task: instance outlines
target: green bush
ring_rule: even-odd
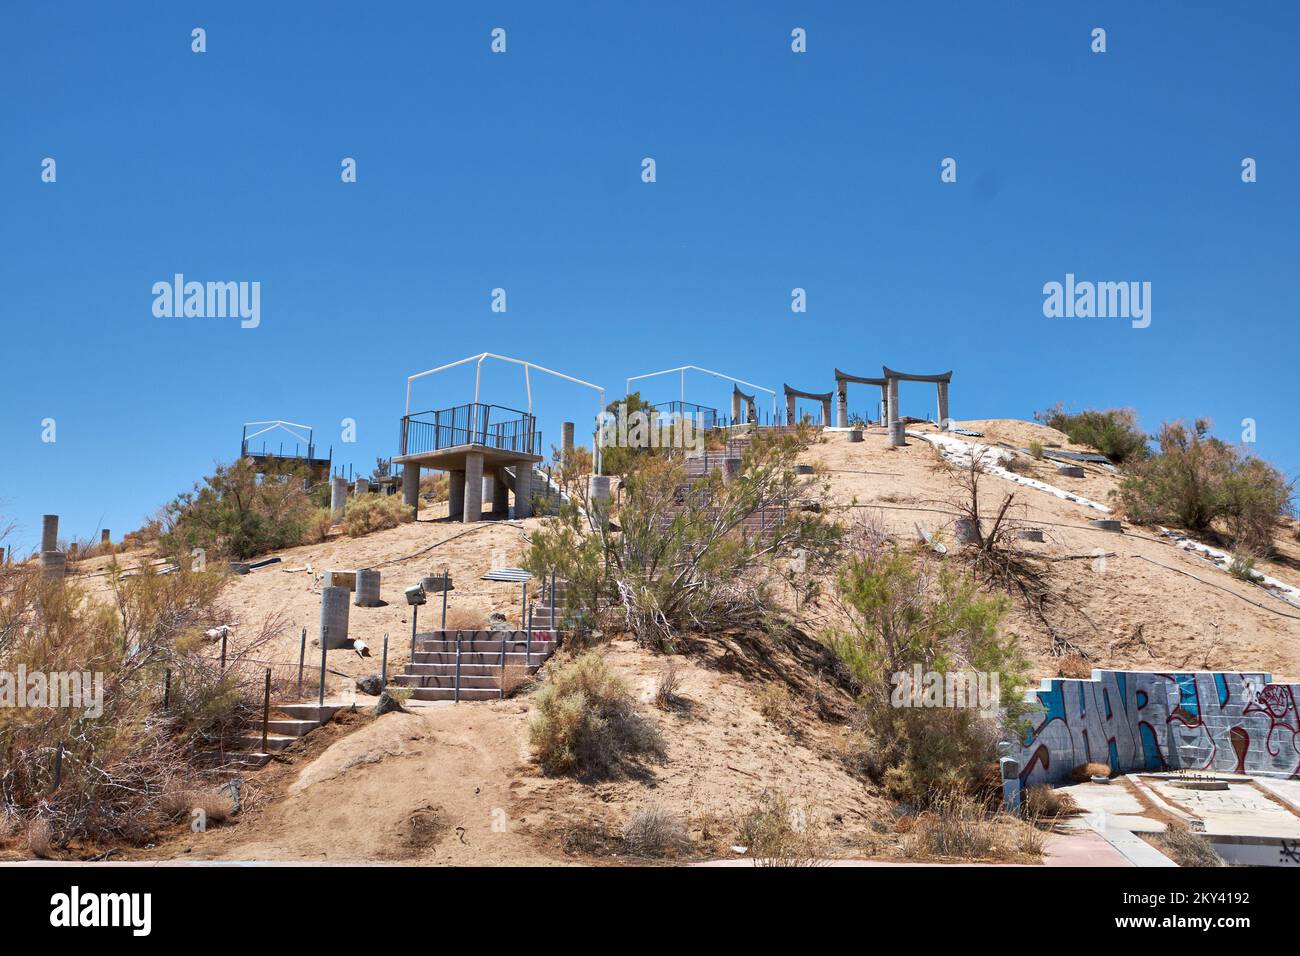
[[[373,493],[359,496],[349,500],[342,526],[346,534],[351,537],[357,537],[381,530],[389,529],[414,520],[414,516],[410,507],[404,504],[402,498],[396,495],[388,496]]]
[[[1078,413],[1069,413],[1059,404],[1048,411],[1036,413],[1035,418],[1044,424],[1066,434],[1072,442],[1093,447],[1117,464],[1143,459],[1149,454],[1148,437],[1138,429],[1136,414],[1130,409],[1088,410]]]
[[[661,755],[663,747],[657,731],[637,713],[634,700],[624,683],[610,671],[601,656],[595,652],[586,652],[553,674],[535,697],[535,715],[530,726],[530,740],[544,772],[553,775],[570,775],[596,779],[616,776],[630,757]]]
[[[1237,549],[1263,555],[1273,551],[1273,534],[1290,511],[1293,485],[1266,461],[1242,453],[1209,433],[1209,421],[1202,419],[1189,428],[1182,423],[1166,423],[1159,432],[1159,453],[1134,466],[1120,486],[1118,496],[1132,521],[1142,524],[1157,523],[1174,525],[1195,533],[1213,531],[1219,521]]]

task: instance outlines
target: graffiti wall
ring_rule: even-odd
[[[1027,733],[1016,754],[1023,784],[1063,781],[1077,766],[1089,762],[1107,763],[1114,772],[1169,769],[1210,770],[1300,778],[1300,716],[1297,711],[1300,684],[1274,683],[1268,673],[1096,671],[1089,680],[1050,679],[1028,697],[1032,706]]]

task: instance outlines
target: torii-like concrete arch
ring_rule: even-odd
[[[744,394],[737,385],[733,385],[733,391],[731,399],[731,424],[741,424],[741,402],[745,402],[745,423],[757,423],[758,418],[756,408],[756,394]]]
[[[878,386],[881,391],[881,399],[882,421],[888,421],[888,384],[886,379],[862,377],[852,375],[835,368],[834,373],[836,384],[836,423],[839,428],[848,428],[847,415],[847,387],[849,383]]]
[[[811,393],[795,389],[786,384],[784,390],[786,401],[786,424],[792,424],[796,422],[795,411],[797,398],[802,398],[820,402],[822,411],[822,426],[829,426],[831,419],[831,408],[832,392],[820,393]]]
[[[903,381],[936,383],[938,400],[938,423],[941,429],[945,427],[948,420],[948,389],[953,372],[928,375],[909,374],[882,367],[883,374],[888,384],[888,422],[890,444],[900,446],[905,444],[904,430],[898,412],[898,382]]]

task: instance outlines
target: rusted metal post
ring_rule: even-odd
[[[447,619],[447,608],[448,576],[448,572],[444,570],[443,580],[442,603],[442,611],[441,628],[445,635]]]
[[[319,683],[318,706],[324,707],[325,680],[326,672],[326,655],[328,639],[328,625],[323,625],[322,628],[320,644],[321,650],[320,678]]]
[[[271,669],[267,668],[265,672],[264,693],[264,709],[262,727],[262,753],[266,753],[268,744],[269,712],[271,681]]]
[[[226,668],[227,652],[227,635],[223,632],[221,639],[220,662],[220,669],[223,674]]]
[[[388,645],[388,635],[385,634],[381,661],[381,691],[386,688]]]
[[[307,630],[305,626],[301,628],[300,645],[300,655],[298,673],[298,698],[301,699],[303,694],[303,683],[305,656],[306,636]]]

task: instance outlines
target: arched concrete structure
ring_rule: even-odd
[[[898,412],[898,382],[905,381],[932,383],[936,384],[938,401],[938,424],[942,429],[948,420],[948,389],[953,372],[950,370],[944,373],[928,375],[922,375],[899,372],[886,367],[882,367],[883,374],[888,384],[888,421],[890,441],[891,445],[904,445],[905,441],[902,425]]]
[[[733,391],[731,399],[731,424],[741,424],[741,402],[744,401],[745,414],[744,423],[756,423],[758,418],[756,410],[756,394],[744,394],[737,386],[733,385]]]
[[[786,424],[795,424],[797,420],[795,416],[796,400],[800,398],[820,402],[822,410],[822,426],[829,426],[831,422],[831,408],[832,392],[820,393],[810,393],[795,389],[786,384],[784,390],[786,401]]]
[[[847,404],[848,384],[854,384],[873,385],[879,387],[881,392],[881,420],[886,423],[889,419],[888,410],[888,384],[886,379],[862,377],[852,375],[835,368],[834,373],[836,384],[836,427],[844,428],[848,427],[847,416]]]

